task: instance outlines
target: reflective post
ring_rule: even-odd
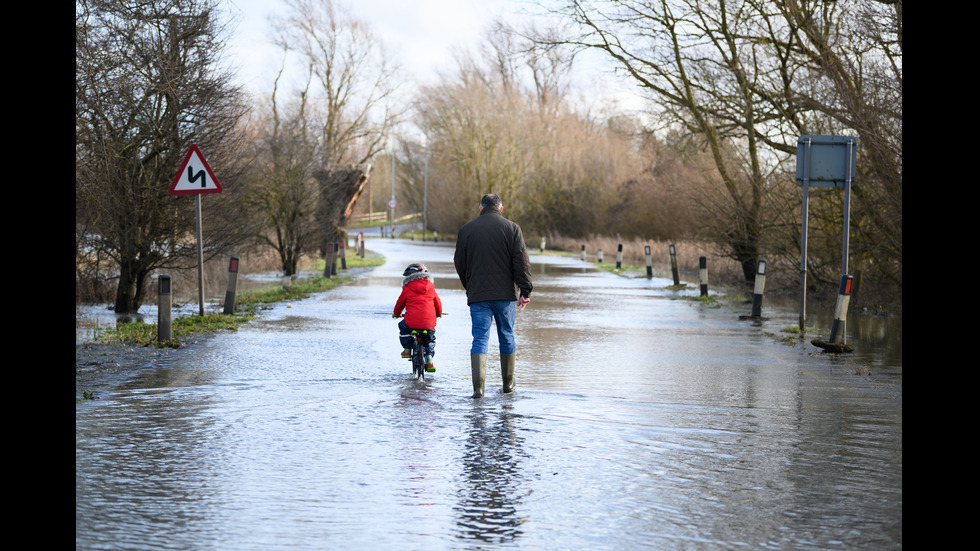
[[[586,257],[586,246],[584,243],[581,247],[581,250],[580,257],[582,261],[585,261]]]
[[[603,251],[601,248],[597,249],[597,263],[602,263],[603,261]]]
[[[708,296],[708,276],[706,260],[706,256],[699,256],[699,268],[700,290],[701,296]]]
[[[832,326],[830,338],[831,343],[846,343],[846,313],[848,306],[852,287],[853,277],[846,274],[842,276],[835,311],[834,320]],[[838,333],[840,333],[840,341],[838,341]]]
[[[171,276],[164,274],[159,276],[158,285],[158,335],[157,339],[160,343],[172,339],[172,311]]]
[[[228,283],[225,297],[223,313],[227,315],[233,314],[235,309],[235,299],[237,287],[237,279],[239,268],[239,257],[232,256],[230,260],[229,266]]]
[[[647,278],[652,278],[652,261],[651,248],[649,245],[644,248],[645,251],[646,269]]]
[[[752,317],[760,317],[765,285],[766,260],[760,259],[757,266],[757,271],[755,276],[752,309]]]
[[[347,270],[346,252],[346,235],[339,243],[338,241],[340,251],[341,269],[343,270]]]
[[[621,269],[622,264],[623,250],[623,246],[620,242],[620,244],[618,244],[616,261],[616,270]]]
[[[676,254],[676,248],[674,244],[669,244],[669,250],[671,266],[674,283],[675,287],[680,285],[678,269]]]
[[[546,247],[546,239],[543,235],[541,238],[540,245],[540,252],[544,252]]]
[[[337,273],[336,264],[337,252],[336,254],[337,244],[334,242],[328,242],[326,246],[325,262],[324,277],[329,278]]]

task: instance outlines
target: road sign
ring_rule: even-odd
[[[217,193],[222,192],[222,187],[196,144],[192,144],[169,190],[171,195]]]
[[[796,161],[796,182],[802,186],[806,180],[810,187],[831,187],[842,188],[849,184],[853,185],[856,178],[856,139],[849,136],[835,136],[805,135],[799,137],[798,141]]]

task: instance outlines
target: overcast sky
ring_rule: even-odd
[[[337,0],[349,8],[353,15],[367,23],[382,41],[409,78],[423,84],[435,83],[440,71],[453,70],[455,49],[474,49],[484,37],[488,27],[497,16],[511,22],[527,19],[529,10],[535,9],[530,0]],[[269,15],[284,8],[278,0],[227,0],[230,11],[240,13],[240,22],[231,40],[230,51],[244,85],[254,92],[264,93],[270,90],[272,81],[281,61],[281,53],[270,45]],[[637,107],[637,100],[629,93],[630,83],[615,79],[598,67],[579,74],[577,81],[582,86],[597,87],[591,90],[576,89],[576,93],[616,97],[630,107]]]
[[[367,23],[372,30],[380,36],[386,47],[397,59],[400,65],[415,78],[427,83],[434,80],[438,69],[453,64],[453,47],[469,48],[479,42],[489,24],[497,13],[508,17],[516,14],[524,2],[520,0],[357,0],[346,2],[353,15]],[[278,51],[269,45],[269,15],[282,8],[277,0],[227,0],[231,11],[241,12],[241,20],[232,38],[230,52],[238,61],[243,81],[247,87],[264,89],[269,86],[280,61]]]

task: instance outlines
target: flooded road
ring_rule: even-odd
[[[535,283],[531,304],[517,317],[517,393],[501,395],[495,340],[491,341],[485,398],[471,399],[468,310],[452,265],[452,246],[378,240],[367,244],[388,262],[352,284],[302,301],[278,305],[250,325],[158,359],[133,379],[76,406],[76,549],[187,550],[365,549],[452,550],[505,549],[900,549],[902,545],[902,374],[900,332],[897,348],[872,330],[857,343],[854,355],[824,355],[808,343],[783,343],[779,330],[796,324],[797,313],[765,311],[766,322],[739,321],[737,311],[707,308],[666,288],[671,281],[626,278],[596,271],[575,258],[532,254]],[[418,260],[429,266],[448,315],[439,320],[436,371],[422,383],[411,380],[410,364],[399,356],[396,321],[390,317],[405,265]]]

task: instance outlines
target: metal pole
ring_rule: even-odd
[[[850,210],[851,188],[852,183],[851,178],[852,166],[851,168],[852,150],[854,147],[854,140],[849,140],[847,144],[847,155],[845,185],[845,198],[843,220],[843,233],[842,274],[849,274],[848,260],[849,254],[849,224]]]
[[[394,231],[395,209],[394,205],[395,195],[394,187],[395,185],[395,157],[393,147],[391,149],[391,194],[389,202],[390,212],[390,223],[391,237],[394,238]]]
[[[196,220],[197,253],[198,255],[198,286],[199,312],[202,317],[204,316],[204,302],[203,279],[203,260],[202,237],[201,203],[200,194],[195,194]]]
[[[427,183],[428,161],[428,153],[427,148],[424,152],[425,157],[424,166],[424,184],[423,207],[423,216],[422,239],[423,243],[426,239],[427,221]]]
[[[805,332],[806,316],[806,301],[807,243],[808,221],[809,176],[810,172],[810,153],[811,139],[807,138],[805,142],[803,181],[802,219],[801,240],[801,261],[800,272],[801,276],[800,299],[799,327],[801,332]]]
[[[854,140],[848,140],[847,145],[847,153],[845,184],[845,198],[843,218],[842,274],[842,277],[847,278],[847,295],[850,296],[851,276],[848,275],[849,271],[849,226],[851,191],[851,169],[852,150],[854,147]],[[840,317],[841,333],[846,335],[846,315]],[[848,298],[844,300],[843,308],[846,312]],[[846,343],[846,337],[841,340]]]

